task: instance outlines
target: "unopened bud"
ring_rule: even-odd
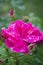
[[[10,14],[11,21],[14,21],[14,16],[15,18],[14,14],[15,16],[15,11],[14,10],[10,10],[9,16]]]
[[[0,58],[0,63],[4,63],[3,62]]]
[[[26,22],[30,21],[29,20],[27,16],[23,16],[23,20]]]
[[[14,16],[14,12],[15,14],[14,10],[10,10],[10,14],[9,12],[10,16],[10,17]]]
[[[29,50],[32,50],[35,46],[36,45],[31,43],[28,47]]]

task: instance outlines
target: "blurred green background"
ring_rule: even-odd
[[[9,17],[8,17],[9,11],[12,9],[15,10],[16,13],[16,16],[18,16],[20,19],[22,16],[28,16],[30,20],[32,22],[32,20],[35,25],[38,25],[41,28],[41,30],[43,30],[43,0],[28,0],[26,1],[26,0],[0,0],[0,27],[5,26],[4,24],[6,24],[9,21]],[[34,21],[32,19],[34,19]],[[2,23],[2,22],[4,22]],[[3,24],[3,23],[5,23]],[[40,20],[41,20],[41,21]]]
[[[43,0],[0,0],[0,30],[2,27],[6,27],[11,21],[11,20],[9,16],[9,12],[11,9],[15,10],[15,15],[16,13],[17,18],[21,18],[21,20],[23,16],[28,16],[30,22],[31,21],[34,25],[38,26],[43,32]],[[32,56],[28,54],[24,56],[23,56],[20,58],[21,60],[19,65],[43,65],[43,45],[39,45],[36,49]],[[5,63],[6,61],[7,57],[9,59],[4,45],[2,41],[0,39],[0,59],[2,59]],[[3,65],[15,65],[13,63],[14,59],[13,61],[12,57],[10,57],[10,60],[8,64],[6,63],[2,64]],[[7,61],[8,61],[8,60],[7,59]],[[0,64],[0,65],[1,65],[1,64]]]

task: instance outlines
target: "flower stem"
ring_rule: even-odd
[[[16,59],[15,65],[19,65],[19,61],[17,60]]]
[[[17,58],[19,58],[18,54],[15,53],[15,61],[16,59],[15,65],[19,65],[19,59]]]

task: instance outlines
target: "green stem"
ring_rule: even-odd
[[[17,60],[16,59],[15,65],[19,65],[19,61]]]
[[[15,53],[15,58],[16,60],[15,65],[19,65],[18,55],[16,54]]]

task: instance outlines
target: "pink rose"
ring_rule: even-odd
[[[30,49],[32,49],[34,46],[33,44],[39,41],[43,40],[43,35],[42,32],[38,28],[32,25],[32,23],[31,22],[26,23],[23,21],[19,19],[19,20],[16,20],[15,22],[13,22],[9,25],[7,29],[4,28],[2,28],[2,33],[5,38],[5,43],[8,48],[10,48],[14,52],[18,53],[18,52],[24,52],[24,53],[28,53]],[[29,49],[28,47],[29,47],[29,44],[32,47]],[[30,44],[31,44],[31,45]]]

